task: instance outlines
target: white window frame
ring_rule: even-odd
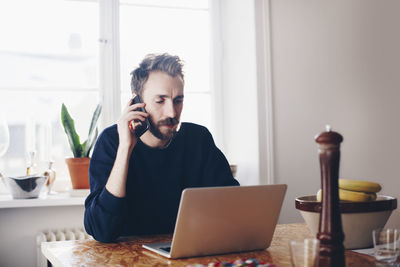
[[[119,49],[120,45],[119,32],[119,0],[99,0],[99,18],[100,22],[99,37],[99,88],[100,100],[103,106],[102,119],[100,123],[100,128],[102,129],[115,123],[120,115],[121,106],[120,101],[121,97],[120,84],[120,53]]]
[[[222,122],[224,118],[224,109],[223,94],[222,67],[223,43],[221,21],[221,5],[220,0],[210,0],[209,3],[211,24],[210,22],[211,41],[211,45],[210,49],[211,53],[210,79],[210,83],[212,110],[212,124],[215,130],[214,138],[216,143],[221,150],[224,151],[227,145],[224,140],[224,128]]]
[[[266,163],[259,165],[260,184],[274,184],[275,180],[274,158],[273,113],[273,97],[272,74],[271,40],[271,4],[270,0],[255,0],[255,19],[256,41],[257,78],[258,108],[259,140],[259,162]]]

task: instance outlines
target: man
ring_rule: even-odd
[[[84,223],[86,231],[100,242],[111,242],[120,236],[146,234],[173,233],[181,194],[184,188],[192,187],[237,185],[239,184],[232,176],[228,162],[220,150],[216,147],[209,131],[204,127],[190,123],[180,123],[180,116],[183,108],[184,90],[184,76],[182,70],[183,64],[178,57],[165,54],[159,55],[148,55],[132,73],[131,89],[133,94],[141,97],[144,103],[132,104],[129,100],[117,124],[105,129],[99,137],[94,149],[89,170],[91,194],[86,198]],[[147,117],[150,125],[149,130],[137,139],[135,132],[139,124],[134,122],[145,122]],[[146,113],[137,109],[141,107],[145,108]]]

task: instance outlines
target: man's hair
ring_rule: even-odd
[[[148,78],[150,73],[154,71],[159,71],[164,72],[168,74],[173,77],[180,76],[184,81],[183,67],[183,63],[178,56],[173,56],[166,53],[162,54],[149,54],[145,56],[145,57],[136,69],[131,72],[132,77],[131,82],[131,91],[137,95],[142,95],[144,82],[146,82]]]

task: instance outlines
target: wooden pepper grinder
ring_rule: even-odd
[[[320,161],[321,175],[322,201],[322,209],[320,214],[319,229],[317,237],[320,241],[320,255],[319,266],[324,267],[344,267],[345,263],[344,246],[343,247],[344,234],[342,228],[341,214],[339,204],[338,181],[340,154],[340,144],[343,140],[343,137],[338,133],[331,131],[330,126],[326,126],[326,131],[316,136],[315,139],[318,144],[318,149]]]

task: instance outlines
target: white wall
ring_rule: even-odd
[[[320,178],[317,148],[313,136],[324,130],[324,125],[329,124],[345,138],[342,147],[340,177],[371,180],[383,184],[383,194],[400,197],[399,185],[400,147],[400,40],[399,28],[400,22],[400,1],[348,0],[331,1],[327,0],[271,0],[272,71],[274,114],[275,182],[289,185],[280,221],[285,223],[303,221],[294,207],[294,197],[315,193],[320,186]],[[388,223],[400,227],[400,216],[397,210]]]
[[[23,208],[0,208],[0,266],[15,267],[33,267],[37,265],[36,235],[41,231],[49,229],[53,229],[83,227],[83,220],[84,206],[59,206],[57,207],[45,207]]]

